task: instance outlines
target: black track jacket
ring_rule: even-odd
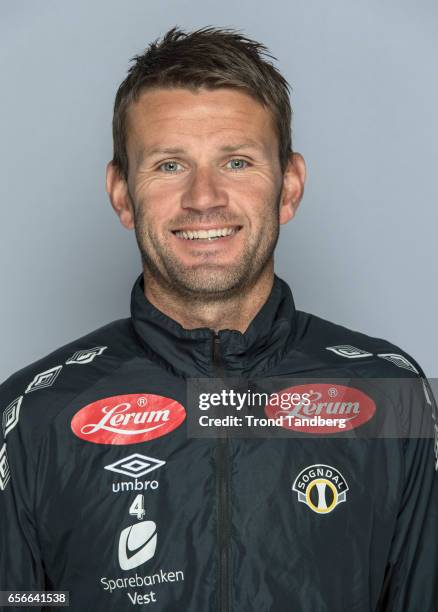
[[[72,342],[10,376],[0,387],[0,590],[70,591],[70,610],[85,612],[144,610],[168,612],[436,612],[438,608],[438,484],[435,434],[437,430],[436,404],[420,365],[397,346],[296,310],[289,286],[276,275],[271,293],[245,333],[226,329],[217,333],[207,328],[187,330],[153,306],[144,296],[143,276],[138,276],[131,294],[131,317],[116,320]],[[289,437],[195,437],[188,435],[188,419],[196,409],[188,404],[187,383],[192,379],[218,376],[297,381],[297,388],[309,390],[313,403],[294,407],[295,417],[346,416],[349,426],[335,434],[318,422]],[[390,420],[398,435],[376,437],[361,435],[380,419]],[[400,383],[383,390],[380,379],[400,379]],[[412,437],[419,423],[427,435]],[[340,390],[350,402],[334,401]],[[365,392],[360,380],[372,381]]]

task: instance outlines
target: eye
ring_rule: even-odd
[[[248,162],[246,160],[239,158],[235,158],[231,160],[227,163],[231,164],[231,169],[234,170],[240,170],[244,169],[248,166]]]
[[[166,173],[176,173],[181,171],[177,169],[177,167],[182,165],[175,161],[168,161],[159,165],[158,169],[164,169],[162,170]]]

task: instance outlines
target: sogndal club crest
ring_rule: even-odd
[[[348,490],[348,486],[345,479],[339,471],[331,466],[322,464],[315,464],[305,468],[299,473],[294,482],[292,488],[298,495],[298,501],[306,504],[314,512],[320,514],[327,514],[331,512],[341,503],[346,501],[346,494]]]

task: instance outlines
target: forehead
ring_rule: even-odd
[[[173,88],[156,88],[144,91],[136,102],[131,104],[127,113],[127,132],[128,148],[139,146],[158,146],[163,143],[170,146],[177,146],[182,143],[187,144],[206,141],[210,144],[226,145],[227,141],[254,142],[271,153],[277,145],[276,131],[271,111],[249,95],[239,90],[228,88],[191,90],[179,87]]]

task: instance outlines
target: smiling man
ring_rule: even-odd
[[[437,408],[420,364],[399,347],[296,309],[290,287],[274,273],[274,253],[281,225],[293,219],[303,195],[306,170],[302,156],[292,150],[289,87],[264,46],[230,29],[204,28],[187,34],[175,27],[137,56],[117,93],[113,118],[114,157],[107,167],[106,191],[123,227],[135,231],[143,268],[131,292],[131,317],[112,322],[64,346],[11,376],[0,388],[0,563],[1,609],[31,601],[43,608],[66,601],[67,591],[71,610],[118,611],[140,606],[159,611],[276,612],[436,612],[438,559]],[[193,383],[206,385],[194,403]],[[245,435],[233,435],[246,423]],[[204,433],[192,427],[197,419]]]
[[[107,187],[112,203],[124,226],[135,231],[144,266],[145,295],[153,304],[187,328],[208,327],[218,330],[227,327],[244,332],[270,293],[273,282],[273,252],[279,236],[279,223],[285,223],[292,218],[302,196],[305,176],[305,163],[300,153],[291,153],[283,172],[279,157],[279,136],[272,113],[245,91],[226,87],[211,89],[201,86],[195,90],[171,85],[165,88],[156,86],[146,89],[128,109],[126,118],[128,158],[132,160],[126,179],[115,162],[108,165]]]

